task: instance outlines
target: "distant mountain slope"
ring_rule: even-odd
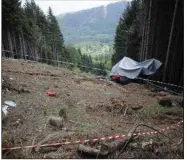
[[[112,41],[114,37],[116,26],[122,13],[127,5],[128,2],[120,1],[121,2],[112,3],[108,5],[105,7],[103,6],[81,11],[70,13],[65,14],[57,16],[57,19],[59,23],[60,27],[61,30],[64,36],[65,43],[68,44],[74,44],[82,42],[95,41],[99,41],[103,43],[107,43]]]

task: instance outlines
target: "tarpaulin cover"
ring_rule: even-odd
[[[143,75],[151,75],[155,73],[160,67],[162,64],[159,60],[153,59],[146,60],[142,62],[137,62],[128,57],[124,57],[123,59],[119,61],[116,65],[113,66],[111,72],[110,71],[110,76],[115,76],[117,75],[126,77],[130,79],[134,79],[138,77],[140,74]]]

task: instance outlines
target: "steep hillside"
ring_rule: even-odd
[[[49,159],[87,159],[91,158],[108,159],[116,159],[122,149],[112,150],[112,154],[108,154],[102,157],[99,155],[92,157],[84,152],[78,152],[79,144],[75,143],[82,143],[83,146],[99,150],[99,147],[104,145],[119,144],[119,140],[125,140],[126,143],[128,136],[121,137],[118,140],[116,135],[128,135],[137,124],[145,124],[153,127],[163,133],[159,134],[154,130],[140,125],[136,131],[137,135],[131,137],[132,139],[127,146],[126,150],[120,153],[120,159],[157,159],[182,159],[184,150],[184,142],[182,141],[184,134],[182,122],[179,124],[183,118],[183,108],[179,106],[176,100],[177,97],[166,92],[154,92],[152,88],[147,88],[144,84],[131,83],[125,86],[119,85],[105,79],[101,79],[100,77],[76,74],[64,68],[58,68],[44,64],[30,61],[7,59],[2,59],[2,146],[2,155],[3,159],[40,159],[44,158]],[[55,124],[49,121],[51,116],[61,120],[61,110],[65,110],[66,120],[63,127]],[[158,99],[169,97],[174,102],[176,106],[170,107],[159,106]],[[11,101],[16,103],[16,107],[8,107],[7,115],[3,114],[5,107],[5,101]],[[56,94],[55,96],[50,96],[46,94],[49,90],[53,90]],[[111,148],[106,147],[106,153]],[[101,137],[106,139],[101,142]],[[10,147],[16,147],[13,151]],[[105,138],[113,136],[112,139]],[[89,141],[95,139],[98,141]],[[25,148],[29,146],[32,148]],[[168,129],[172,125],[174,126]]]
[[[114,37],[115,29],[118,21],[122,13],[127,5],[127,2],[124,2],[120,1],[122,2],[113,3],[106,6],[102,6],[86,10],[75,12],[73,13],[69,13],[57,16],[57,19],[59,23],[60,27],[61,30],[64,36],[65,42],[67,44],[76,44],[77,42],[94,41],[99,41],[103,43],[107,43],[112,41]]]

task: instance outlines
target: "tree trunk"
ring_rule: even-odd
[[[40,58],[41,64],[43,61],[42,56],[43,54],[42,53],[43,51],[41,46],[40,54]]]
[[[34,47],[32,43],[31,48],[32,61],[33,59],[35,62],[35,60]]]
[[[25,60],[28,60],[29,58],[29,54],[30,56],[29,51],[28,44],[27,40],[24,41],[25,47],[25,52],[26,52],[25,56]]]
[[[23,57],[23,48],[21,38],[20,34],[19,36],[19,40],[20,46],[20,52],[19,52],[21,60]]]
[[[151,57],[157,58],[154,56],[154,52],[155,50],[154,49],[156,45],[155,40],[156,42],[156,35],[158,20],[158,1],[156,1],[155,10],[156,8],[156,13],[155,22],[154,27],[153,25],[154,31],[153,35],[152,44],[153,44],[151,48],[152,48],[151,51]]]
[[[144,14],[145,18],[144,16],[144,24],[142,36],[141,49],[140,57],[140,61],[143,61],[144,54],[143,50],[144,51],[145,35],[145,31],[146,21],[146,14]],[[146,6],[146,5],[145,4],[145,6]]]
[[[18,57],[17,56],[18,52],[17,51],[16,38],[16,34],[14,32],[13,37],[13,45],[15,49],[16,55],[17,59]]]
[[[23,31],[21,31],[22,37],[22,44],[23,48],[22,46],[23,50],[23,56],[25,60],[26,58],[26,53],[27,55],[25,47],[25,42],[23,34]]]
[[[7,31],[8,42],[9,44],[9,48],[8,48],[10,52],[9,53],[8,55],[11,55],[12,59],[13,57],[13,48],[12,44],[11,35],[10,31]]]
[[[47,58],[48,60],[47,53],[46,42],[45,43],[45,60],[46,58],[45,63],[47,63]]]
[[[146,51],[147,43],[148,29],[147,31],[148,25],[148,19],[149,7],[147,7],[146,12],[145,25],[145,31],[144,40],[143,53],[143,60],[147,59],[146,58]],[[146,6],[150,6],[148,4],[149,0],[146,1]]]
[[[151,28],[150,31],[151,38],[150,36],[151,42],[151,43],[149,51],[149,57],[151,58],[155,58],[154,56],[153,49],[155,45],[156,29],[157,23],[158,11],[158,7],[157,5],[158,1],[152,1],[152,15],[151,13],[152,23],[150,25]]]
[[[176,0],[174,12],[173,17],[171,29],[170,34],[168,46],[166,56],[165,64],[164,68],[163,81],[166,82],[167,78],[167,72],[168,64],[169,56],[171,45],[171,43],[173,35],[173,31],[175,22],[176,12],[177,12],[178,0]]]
[[[151,15],[152,4],[152,0],[150,0],[148,12],[149,12],[148,17],[147,24],[147,26],[146,30],[147,28],[146,38],[146,42],[145,46],[146,44],[145,49],[145,59],[149,58],[148,57],[149,46],[149,42],[150,38],[149,39],[150,35],[150,29]]]
[[[175,42],[175,47],[172,58],[171,64],[175,64],[176,56],[177,48],[178,44],[179,30],[177,30],[177,34]],[[170,68],[170,74],[169,78],[170,76],[170,80],[171,82],[174,78],[175,80],[175,72],[173,72],[175,68],[175,65],[171,65],[173,66]]]
[[[36,47],[35,45],[34,50],[36,58],[36,61],[39,61],[39,57],[37,45]]]
[[[4,44],[2,41],[2,56],[5,57]]]

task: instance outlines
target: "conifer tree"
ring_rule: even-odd
[[[134,59],[137,59],[138,55],[138,51],[134,52],[136,50],[132,50],[135,48],[138,50],[137,48],[139,44],[136,43],[139,43],[139,37],[137,41],[138,27],[139,22],[138,24],[137,14],[140,9],[141,5],[139,4],[143,3],[139,0],[133,0],[127,7],[124,11],[124,12],[120,18],[118,24],[116,28],[116,33],[114,43],[114,53],[112,56],[112,63],[113,65],[123,58],[125,56],[127,56]]]

